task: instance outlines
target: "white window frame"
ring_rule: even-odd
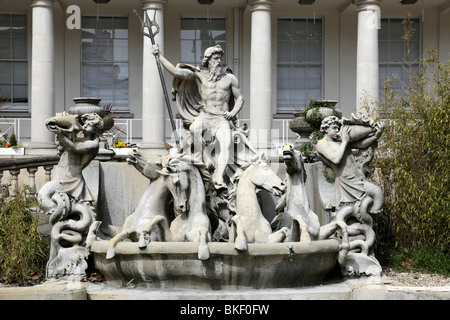
[[[116,113],[130,113],[129,100],[129,17],[117,16],[102,16],[98,17],[92,16],[82,16],[82,32],[89,28],[85,28],[86,19],[96,19],[96,31],[99,27],[98,24],[101,19],[111,19],[111,29],[102,28],[105,30],[109,30],[111,33],[111,45],[106,47],[111,47],[111,59],[97,59],[85,59],[83,52],[83,43],[82,46],[81,71],[81,91],[82,95],[94,96],[102,99],[101,103],[106,104],[110,103],[114,106],[112,110]],[[115,70],[120,70],[120,65],[126,65],[127,70],[124,74],[126,83],[127,99],[121,99],[120,102],[116,99],[118,87],[119,89],[118,83],[120,79],[114,77]],[[121,41],[126,39],[126,57],[121,59],[115,58],[114,43],[115,40]],[[83,75],[85,71],[84,67],[89,68],[90,65],[95,65],[95,68],[96,79],[95,83],[84,83]],[[127,31],[125,36],[119,34],[119,36],[115,35],[114,21],[115,19],[126,19]],[[101,69],[111,67],[111,83],[105,83],[99,82]],[[86,94],[85,86],[89,85],[94,86],[95,87],[90,89],[97,92],[97,94]],[[110,97],[105,97],[100,93],[103,86],[103,90],[107,90],[108,86],[110,86]],[[90,39],[82,37],[82,41]],[[93,39],[100,39],[102,38],[96,37]],[[94,70],[95,69],[91,67],[92,69],[87,72]],[[120,31],[125,29],[116,29]]]
[[[10,31],[10,35],[9,39],[10,43],[10,58],[0,58],[0,62],[8,62],[11,64],[10,69],[10,84],[4,83],[2,85],[9,85],[11,88],[11,92],[12,100],[11,102],[11,97],[2,97],[4,100],[4,104],[1,109],[1,112],[22,112],[26,113],[29,112],[29,103],[30,99],[29,94],[29,74],[28,51],[28,17],[26,14],[2,13],[2,15],[8,15],[10,20],[9,27]],[[13,45],[14,38],[13,33],[14,26],[13,25],[13,16],[21,16],[25,18],[25,35],[26,33],[25,42],[25,58],[17,58],[13,57],[14,50]],[[15,81],[14,76],[14,63],[25,63],[26,80],[22,82]],[[18,85],[26,86],[26,102],[18,102],[14,100],[14,87]],[[2,87],[0,83],[0,91]]]
[[[277,27],[278,31],[277,38],[277,48],[278,52],[277,57],[277,114],[289,114],[304,109],[308,105],[311,98],[317,99],[321,99],[323,94],[324,57],[324,28],[323,19],[297,18],[279,18],[277,21]],[[295,48],[294,43],[301,40],[293,38],[294,33],[300,30],[294,30],[294,21],[299,21],[306,22],[306,30],[302,30],[307,33],[306,40],[306,57],[305,61],[293,61]],[[309,56],[310,44],[313,40],[312,37],[308,36],[308,27],[310,23],[321,23],[321,29],[320,39],[321,43],[321,61],[309,61]],[[280,39],[280,21],[291,21],[291,34],[290,39]],[[305,69],[303,85],[293,85],[294,73],[294,69],[299,67],[304,67]],[[283,44],[290,44],[291,50],[291,57],[290,61],[280,61],[280,46]],[[283,85],[278,73],[278,71],[283,67],[287,67],[291,69],[290,84]],[[320,79],[319,83],[311,84],[311,79],[308,75],[310,68],[320,68]],[[289,90],[291,99],[289,103],[282,103],[279,94],[279,90]],[[295,90],[305,90],[305,98],[301,100],[294,100]],[[319,92],[315,97],[308,94],[310,90],[315,90]]]
[[[227,18],[214,18],[182,17],[180,21],[180,62],[197,66],[201,66],[202,57],[206,48],[219,44],[224,51],[224,55],[222,58],[222,64],[226,66],[227,58]],[[219,31],[224,31],[223,39],[213,40],[215,39],[207,40],[201,38],[201,32],[206,30],[211,38],[213,31],[212,26],[215,21],[219,21],[224,24],[224,29]],[[183,43],[184,41],[193,43],[192,48],[194,59],[187,59],[183,53],[184,48]],[[185,28],[183,30],[183,22],[192,22],[196,28],[189,30],[195,30],[194,34],[191,32],[188,36]],[[202,24],[209,24],[209,29],[203,29],[196,27]]]
[[[405,40],[402,39],[403,31],[403,18],[383,18],[381,21],[381,28],[387,28],[388,30],[380,30],[379,41],[379,63],[380,75],[379,80],[380,84],[379,88],[381,97],[383,94],[384,82],[389,78],[395,81],[398,80],[400,85],[395,88],[396,93],[402,91],[405,86],[407,87],[410,85],[409,76],[409,66],[410,62],[405,60],[406,50]],[[414,38],[410,40],[410,48],[415,49],[411,52],[417,52],[417,56],[410,57],[411,61],[412,73],[417,72],[419,67],[419,61],[421,57],[421,43],[420,30],[421,26],[420,19],[414,18],[415,25]],[[394,55],[392,47],[393,47],[395,43],[400,43],[401,41],[403,45],[403,51],[400,59],[396,59],[392,58]],[[402,29],[399,37],[392,36],[393,30],[391,29],[393,21],[397,25],[401,25]],[[391,72],[393,70],[402,68],[402,74],[400,75],[396,72]],[[387,33],[387,38],[381,35],[381,32]],[[384,58],[387,54],[387,59]],[[412,74],[413,78],[416,75]],[[382,76],[384,74],[387,76]]]

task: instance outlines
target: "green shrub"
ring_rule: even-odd
[[[395,269],[402,271],[407,271],[411,269],[427,272],[436,272],[448,277],[450,276],[450,256],[430,246],[426,246],[417,248],[398,250],[392,254],[392,261],[391,266]]]
[[[48,259],[48,246],[41,235],[38,231],[38,219],[34,217],[32,208],[36,206],[35,201],[28,200],[26,195],[30,187],[26,187],[13,199],[8,199],[0,204],[0,276],[5,281],[21,285],[25,285],[30,277],[38,273],[45,274],[45,266]]]
[[[9,141],[12,147],[15,146],[17,146],[17,141],[15,133],[13,132],[10,138],[9,137]]]
[[[449,203],[450,177],[449,173],[450,149],[450,63],[441,65],[434,52],[430,52],[428,58],[421,61],[419,73],[411,77],[411,84],[405,88],[390,78],[386,83],[384,96],[380,101],[380,110],[387,120],[373,166],[379,168],[380,185],[384,191],[386,208],[385,212],[376,218],[378,242],[378,246],[393,246],[401,250],[424,248],[432,248],[448,256],[450,239],[450,210]],[[387,248],[378,248],[382,251]]]
[[[318,161],[319,159],[314,149],[314,146],[312,142],[306,142],[302,144],[301,144],[299,148],[299,150],[302,154],[304,163],[313,163]]]

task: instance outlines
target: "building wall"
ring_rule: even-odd
[[[357,18],[356,9],[351,6],[347,6],[340,14],[340,30],[339,67],[340,65],[339,74],[339,107],[343,112],[343,114],[347,116],[356,110],[356,62],[357,44],[356,40],[357,34]]]
[[[439,48],[440,58],[442,62],[449,61],[450,59],[450,8],[446,8],[439,13]]]
[[[338,100],[338,107],[343,111],[345,117],[356,111],[356,74],[357,8],[350,1],[345,6],[324,8],[311,6],[299,6],[296,1],[292,1],[292,5],[287,5],[286,1],[276,0],[272,10],[272,112],[276,114],[277,89],[276,76],[277,54],[277,18],[323,18],[323,98]],[[164,12],[165,56],[174,63],[180,62],[180,17],[219,17],[227,19],[227,50],[228,64],[238,76],[245,101],[244,107],[240,114],[240,118],[249,119],[250,87],[251,11],[248,5],[240,7],[236,17],[234,5],[204,6],[188,2],[184,5],[168,0]],[[59,1],[54,1],[55,71],[55,104],[56,112],[67,110],[73,105],[72,98],[80,96],[81,86],[81,30],[70,30],[66,27],[67,7],[61,5]],[[434,7],[427,7],[423,12],[419,2],[413,6],[403,6],[393,3],[399,1],[385,0],[381,3],[381,18],[403,18],[408,10],[412,12],[412,17],[422,19],[421,28],[422,50],[437,49],[442,61],[446,62],[450,57],[450,1],[440,1],[441,5]],[[82,15],[128,16],[129,25],[129,94],[130,114],[122,117],[142,118],[142,49],[143,42],[138,19],[132,12],[137,8],[142,17],[142,9],[136,6],[136,0],[118,5],[107,5],[97,6],[93,4],[80,6]],[[0,13],[28,13],[29,54],[29,81],[31,81],[31,9],[29,0],[0,1]],[[166,84],[170,91],[172,78],[165,72]],[[171,129],[167,122],[166,127],[166,136],[170,136]],[[234,29],[237,22],[239,30],[236,39]],[[31,100],[31,83],[29,83],[29,96]],[[141,128],[136,127],[134,132],[140,132]],[[234,64],[234,59],[238,59],[238,63]]]

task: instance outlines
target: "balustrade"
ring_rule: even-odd
[[[54,166],[59,162],[59,155],[44,155],[46,156],[32,157],[9,158],[0,160],[0,202],[4,201],[7,197],[15,198],[19,190],[19,175],[22,169],[26,169],[28,174],[30,190],[27,196],[30,197],[35,197],[37,193],[36,174],[41,166],[44,170],[45,176],[44,181],[45,183],[51,180],[51,174]],[[4,172],[9,172],[10,178],[9,176],[10,183],[6,182],[3,182]]]

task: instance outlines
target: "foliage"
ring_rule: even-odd
[[[301,145],[299,149],[301,151],[304,163],[313,163],[319,161],[319,158],[315,150],[315,145],[318,143],[316,142],[324,136],[320,131],[320,127],[322,120],[322,115],[319,110],[319,108],[327,105],[326,101],[311,99],[309,103],[304,112],[301,113],[307,123],[312,126],[314,130],[310,136],[311,142],[306,142]],[[309,116],[306,115],[310,109],[311,111]]]
[[[11,147],[11,143],[10,143],[5,140],[0,140],[0,148],[7,148]]]
[[[18,147],[22,147],[17,145],[17,139],[15,133],[13,132],[10,137],[8,143],[8,136],[6,133],[0,136],[1,137],[3,137],[3,139],[0,139],[0,148]],[[2,93],[0,90],[0,109],[7,103],[8,99],[3,98]],[[4,117],[0,115],[0,117],[4,119]],[[2,132],[0,129],[0,135],[1,133]]]
[[[336,115],[335,110],[335,108],[325,100],[319,100],[311,99],[307,107],[306,107],[304,112],[305,116],[305,121],[313,127],[315,131],[320,131],[320,126],[323,119],[323,116],[319,108],[322,107],[329,107],[333,109],[333,115]],[[308,116],[308,111],[310,111],[311,109],[311,112]]]
[[[319,130],[320,128],[321,123],[322,119],[322,115],[319,111],[319,107],[322,106],[320,102],[314,99],[311,99],[310,102],[307,107],[306,107],[304,112],[305,116],[305,121],[312,126],[315,130]],[[311,110],[311,112],[309,116],[307,115],[309,110]]]
[[[316,152],[315,152],[313,143],[309,142],[305,142],[300,145],[299,150],[302,154],[303,158],[303,161],[306,163],[313,163],[318,161],[319,159]]]
[[[392,245],[401,250],[415,250],[421,248],[431,248],[447,255],[446,261],[448,265],[450,234],[449,198],[448,193],[450,189],[448,164],[450,163],[450,125],[449,121],[450,101],[450,62],[445,65],[440,63],[434,52],[430,52],[428,58],[421,60],[419,73],[412,78],[409,86],[398,89],[399,83],[391,79],[387,80],[384,90],[384,96],[380,101],[380,109],[387,119],[385,128],[374,164],[378,169],[380,185],[384,191],[386,208],[385,212],[377,218],[379,241],[380,246]]]
[[[334,172],[330,169],[325,167],[322,171],[322,173],[325,179],[328,183],[335,183],[336,176]]]
[[[324,117],[320,111],[319,107],[329,107],[333,109],[333,115],[335,114],[335,110],[332,103],[331,104],[325,100],[319,100],[311,99],[309,103],[304,112],[305,121],[313,128],[313,132],[311,133],[310,138],[311,142],[303,143],[300,148],[300,150],[302,153],[305,163],[311,163],[319,161],[319,158],[315,150],[315,146],[318,140],[322,139],[324,135],[320,130],[321,123]],[[311,111],[309,115],[308,116],[308,111]]]
[[[418,271],[430,272],[436,272],[450,278],[450,255],[429,246],[425,246],[423,247],[399,250],[392,254],[392,267],[400,271],[409,271],[410,269],[414,269]]]
[[[133,143],[128,143],[130,142],[125,143],[119,139],[118,138],[114,140],[113,148],[133,148],[137,147],[137,145]]]
[[[403,38],[407,50],[404,60],[409,77],[408,83],[401,83],[394,75],[385,82],[384,93],[380,100],[378,109],[385,119],[385,129],[381,138],[373,166],[377,168],[375,176],[385,195],[385,209],[383,213],[374,217],[374,228],[377,235],[376,254],[382,264],[397,267],[407,266],[412,268],[438,272],[448,275],[450,232],[449,200],[448,193],[450,189],[448,164],[450,159],[450,129],[449,122],[450,100],[450,62],[442,64],[437,57],[436,52],[428,52],[427,56],[417,61],[419,68],[417,72],[413,73],[415,61],[411,61],[410,55],[409,40],[415,32],[408,14],[403,22],[405,31]]]
[[[107,114],[111,114],[114,113],[114,105],[112,103],[108,103],[106,104],[102,104],[101,107],[105,110]]]
[[[9,142],[11,146],[12,147],[17,146],[17,141],[15,133],[13,132],[10,138],[9,137]]]
[[[41,235],[38,231],[38,219],[33,216],[32,208],[36,206],[36,201],[29,200],[26,195],[31,189],[25,185],[24,189],[19,192],[15,198],[6,200],[0,204],[0,276],[9,282],[21,285],[26,284],[29,278],[37,273],[44,274],[46,261],[48,260],[48,246]]]
[[[3,134],[4,140],[0,139],[0,148],[23,148],[23,146],[17,144],[17,139],[15,133],[13,132],[9,138],[9,143],[8,140],[7,134]]]

